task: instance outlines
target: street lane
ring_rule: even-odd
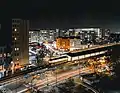
[[[57,80],[57,82],[59,82],[74,76],[78,75],[79,73],[83,74],[81,73],[86,73],[86,74],[90,73],[94,73],[92,72],[94,71],[88,68],[85,68],[80,70],[78,69],[73,71],[65,72],[67,73],[58,74],[57,77],[55,76],[51,76],[50,78],[46,77],[49,79],[44,78],[46,79],[40,80],[39,79],[39,83],[38,81],[36,85],[34,86],[39,88],[37,89],[40,89],[44,87],[48,84],[51,85],[51,84],[55,84],[56,82],[56,78]],[[25,89],[18,92],[18,93],[22,93],[28,90],[28,88],[25,88]]]

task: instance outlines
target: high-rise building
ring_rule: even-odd
[[[15,65],[15,66],[20,65],[24,65],[28,63],[29,63],[29,54],[28,56],[29,52],[29,22],[28,20],[16,19],[12,19],[12,53],[13,61]]]
[[[56,35],[57,37],[56,30],[54,29],[41,29],[37,30],[30,30],[29,33],[29,42],[41,42],[48,41],[52,41],[56,40]]]
[[[110,36],[110,40],[109,38],[110,42],[120,42],[120,32],[114,32],[116,33],[111,33]]]

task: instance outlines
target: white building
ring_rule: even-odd
[[[80,39],[74,38],[72,39],[70,39],[70,50],[79,49],[80,49],[81,45],[81,43]]]
[[[54,29],[41,29],[37,30],[30,30],[29,33],[29,42],[39,42],[50,41],[54,41],[56,39],[57,33],[56,35],[56,30]]]
[[[91,39],[96,38],[101,38],[102,36],[102,30],[101,32],[100,28],[76,28],[78,29],[74,29],[74,36],[80,36],[81,38],[82,39],[87,38],[91,40]]]

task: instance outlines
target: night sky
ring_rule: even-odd
[[[112,30],[113,32],[118,31],[120,31],[120,7],[119,0],[115,1],[117,0],[19,0],[2,0],[2,2],[0,2],[0,23],[5,24],[9,24],[8,20],[9,20],[12,18],[18,18],[29,19],[30,21],[30,27],[31,29],[42,28],[65,28],[84,27],[97,27],[108,28]],[[11,33],[9,29],[10,29],[10,27],[2,26],[2,28],[6,28],[1,30],[0,31],[3,34],[0,34],[0,42],[6,43],[6,42],[10,43],[9,40],[10,35]]]
[[[21,2],[17,1],[19,0],[14,0],[14,2],[10,0],[7,0],[10,2],[7,2],[3,0],[5,2],[0,3],[2,6],[2,16],[1,18],[3,19],[2,17],[6,17],[10,18],[14,17],[18,17],[26,19],[30,19],[31,24],[31,28],[55,28],[80,27],[96,27],[113,28],[119,28],[120,20],[120,11],[119,2],[116,2],[116,0],[29,0],[25,0]]]

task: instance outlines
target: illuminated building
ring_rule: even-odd
[[[54,41],[56,39],[57,33],[56,35],[56,30],[50,29],[40,29],[36,30],[30,30],[29,33],[29,42],[39,42],[50,41]]]
[[[28,20],[16,19],[12,19],[12,51],[13,63],[16,65],[14,66],[19,65],[23,65],[28,63],[29,62],[28,58],[29,60],[28,54],[29,54],[28,50],[30,49],[28,48],[29,42],[29,21]]]
[[[110,36],[111,40],[109,41],[112,41],[115,42],[113,41],[120,42],[120,32],[114,32],[116,33],[111,33]]]
[[[110,33],[110,29],[101,29],[102,34],[102,38],[108,38],[109,37],[111,32]]]
[[[67,29],[59,29],[59,35],[56,37],[64,37],[68,36],[67,33]]]
[[[3,46],[1,47],[0,48],[0,70],[3,70],[4,68],[4,64],[6,56],[5,49],[7,47]]]
[[[34,30],[36,31],[29,31],[29,42],[39,42],[40,37],[39,32],[39,30]]]
[[[61,38],[57,38],[56,43],[57,50],[58,49],[69,50],[80,49],[82,47],[80,37],[59,37]]]
[[[79,49],[82,47],[80,37],[70,37],[70,50]]]
[[[12,60],[11,57],[11,51],[9,47],[7,46],[1,46],[0,49],[0,79],[3,75],[4,77],[4,72],[6,71],[10,71],[11,69],[11,65],[10,65]]]
[[[44,29],[30,30],[29,33],[29,42],[39,42],[48,41],[52,41],[56,40],[57,37],[64,37],[62,36],[66,37],[64,36],[69,36],[69,34],[66,29],[50,29],[46,28],[48,29]]]
[[[59,38],[57,38],[56,41],[56,45],[57,49],[69,50],[70,48],[70,39],[69,38],[61,37]]]
[[[81,32],[77,34],[83,36],[80,38],[85,38],[86,36],[89,40],[93,40],[92,39],[97,37],[100,38],[102,37],[102,32],[101,34],[100,28],[83,28],[79,29],[75,29],[75,32]]]
[[[74,37],[72,36],[76,37],[80,37],[80,39],[86,41],[84,42],[89,41],[91,41],[97,38],[102,38],[102,33],[103,33],[100,28],[74,28],[72,29],[68,29],[66,33],[65,31],[65,35],[63,35],[63,36],[67,35],[65,36]]]

